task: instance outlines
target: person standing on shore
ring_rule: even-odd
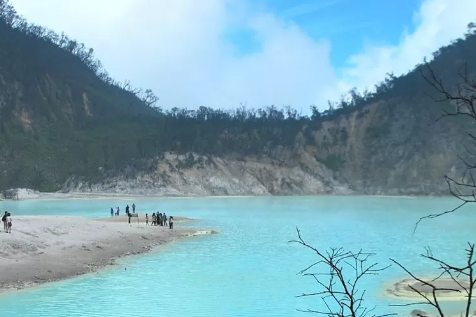
[[[119,216],[120,210],[120,208],[118,207],[116,207],[116,212],[117,210],[116,215],[117,216]]]
[[[4,214],[2,217],[2,222],[4,226],[4,231],[7,232],[7,219],[8,213],[6,210]]]
[[[148,225],[149,221],[149,218],[147,212],[145,216],[146,221],[146,225]]]
[[[174,220],[173,216],[170,216],[169,219],[169,228],[172,229],[173,229],[173,224]]]
[[[112,206],[110,210],[111,217],[115,216],[114,215],[114,210]]]
[[[163,217],[164,226],[167,226],[167,217],[165,213],[164,212]]]
[[[7,232],[11,234],[12,223],[11,214],[12,213],[8,213],[7,216],[6,220],[7,222]]]
[[[126,212],[125,210],[127,217],[128,215],[128,223],[130,224],[131,215],[130,214],[130,208],[128,204],[126,207]]]
[[[135,203],[134,202],[132,206],[133,212],[134,213],[135,213],[136,207]]]

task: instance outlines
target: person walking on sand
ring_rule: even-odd
[[[174,220],[173,216],[170,216],[169,219],[169,228],[172,229],[173,229],[173,226]]]
[[[114,215],[114,210],[112,206],[110,210],[111,217],[115,216]]]
[[[126,214],[127,215],[129,216],[130,209],[129,205],[126,206],[126,212],[125,210]]]
[[[7,232],[11,234],[12,222],[11,213],[8,213],[7,220],[7,226],[8,230],[7,228],[8,231]]]
[[[120,210],[120,208],[118,207],[116,207],[116,216],[119,216]]]
[[[149,221],[149,218],[147,212],[145,216],[146,221],[146,225],[148,225]]]
[[[133,202],[132,209],[133,209],[133,213],[135,213],[136,207],[136,206]]]

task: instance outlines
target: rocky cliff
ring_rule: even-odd
[[[474,122],[466,118],[445,118],[437,122],[443,113],[440,107],[429,109],[422,108],[430,101],[421,98],[419,102],[404,104],[388,100],[370,105],[361,110],[335,120],[324,122],[322,128],[313,135],[317,144],[314,151],[323,158],[331,156],[339,158],[340,165],[336,166],[339,175],[344,178],[349,187],[356,192],[365,194],[404,195],[448,195],[448,187],[444,176],[460,177],[465,170],[457,155],[467,156],[465,145],[471,148],[471,141],[465,132],[474,131]]]
[[[425,119],[407,117],[404,123],[383,123],[378,113],[386,104],[375,104],[359,112],[331,121],[324,122],[322,128],[312,133],[316,145],[297,143],[294,149],[277,148],[261,157],[229,155],[224,157],[199,155],[195,153],[181,154],[168,153],[157,158],[133,161],[124,169],[107,171],[102,169],[101,177],[95,180],[72,176],[63,187],[62,192],[97,192],[123,194],[180,196],[185,195],[211,196],[216,195],[302,195],[329,194],[426,195],[445,195],[449,193],[444,175],[459,176],[465,171],[456,154],[464,154],[465,131],[472,128],[471,122],[433,124],[436,119],[429,117]],[[383,133],[375,137],[373,128],[382,124],[387,124]],[[348,131],[348,138],[342,138],[343,131]],[[298,139],[304,139],[302,133]]]
[[[249,158],[238,160],[232,157],[225,158],[205,156],[190,153],[186,155],[168,154],[160,158],[137,161],[132,163],[122,171],[105,171],[100,179],[91,182],[83,178],[71,177],[63,187],[62,192],[105,193],[136,195],[181,196],[217,196],[266,195],[303,195],[326,194],[352,194],[347,184],[334,178],[334,173],[317,160],[309,153],[301,149],[296,151],[297,157],[292,160],[293,164],[282,164],[270,158],[253,159]]]

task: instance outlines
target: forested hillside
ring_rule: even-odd
[[[432,101],[427,94],[435,93],[421,75],[420,70],[427,71],[421,64],[406,75],[398,77],[389,74],[385,81],[376,85],[375,92],[350,91],[348,99],[329,104],[329,109],[321,113],[312,105],[312,116],[306,116],[291,108],[265,107],[261,109],[246,109],[224,110],[201,107],[197,110],[178,109],[162,110],[158,105],[158,99],[152,91],[133,88],[130,83],[117,83],[94,56],[94,51],[66,36],[26,22],[6,0],[0,0],[0,173],[0,188],[27,187],[46,191],[59,190],[69,177],[68,189],[77,189],[80,182],[87,183],[89,189],[113,190],[118,178],[132,180],[139,188],[147,175],[150,188],[178,187],[178,177],[185,183],[200,183],[202,177],[209,179],[220,164],[222,183],[230,175],[243,182],[237,175],[249,173],[264,187],[250,192],[263,194],[332,193],[335,187],[347,187],[356,192],[367,193],[423,194],[444,192],[443,175],[456,167],[456,154],[461,151],[465,121],[448,120],[429,126],[442,114],[442,107],[451,106]],[[460,80],[457,70],[464,63],[468,63],[468,69],[475,73],[476,35],[468,33],[465,38],[439,50],[430,65],[447,84],[455,84]],[[245,188],[236,193],[229,189],[220,191],[216,182],[213,190],[205,188],[199,193],[245,194]],[[312,175],[316,181],[303,182],[302,175]],[[236,170],[223,172],[227,165]],[[197,174],[200,169],[207,170],[206,174]]]

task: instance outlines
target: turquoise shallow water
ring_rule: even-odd
[[[203,219],[185,226],[217,229],[221,234],[194,238],[170,244],[150,254],[126,259],[119,266],[94,274],[1,296],[0,301],[0,316],[50,317],[69,316],[135,316],[139,317],[176,315],[181,316],[303,316],[296,309],[324,309],[320,298],[294,298],[298,294],[320,290],[314,281],[295,274],[313,262],[315,258],[312,252],[287,241],[296,238],[296,227],[300,228],[305,239],[319,248],[340,247],[356,251],[362,248],[367,252],[375,252],[374,260],[384,265],[389,264],[389,256],[397,259],[415,272],[425,275],[431,271],[419,257],[425,246],[432,246],[433,254],[447,260],[459,261],[464,259],[464,248],[467,241],[474,241],[476,237],[476,214],[471,206],[455,214],[423,222],[416,234],[412,236],[413,225],[420,216],[454,207],[457,201],[447,198],[329,197],[258,197],[246,198],[151,199],[135,201],[139,212],[160,210],[170,214]],[[10,209],[14,215],[45,214],[80,215],[91,217],[106,217],[110,207],[119,205],[122,212],[129,201],[89,200],[2,202],[0,210]],[[380,294],[387,282],[408,276],[394,265],[376,277],[369,276],[360,285],[367,290],[366,303],[370,306],[377,305],[377,312],[393,312],[408,313],[413,307],[395,308],[387,305],[403,302],[388,300]]]

